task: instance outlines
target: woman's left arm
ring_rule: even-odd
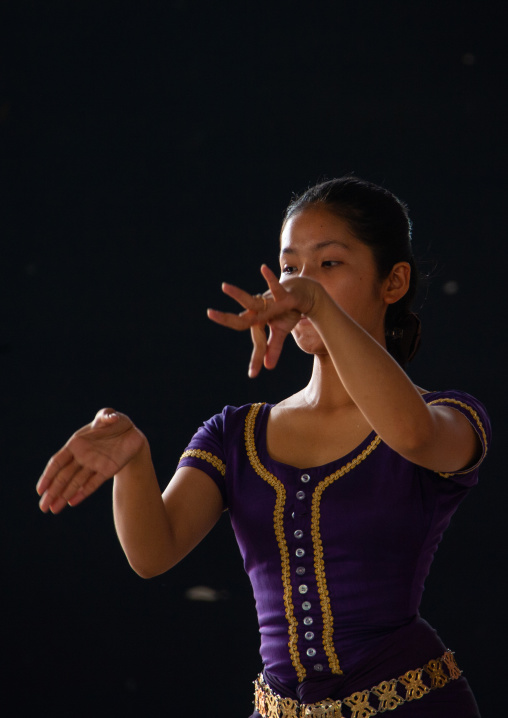
[[[345,388],[368,422],[385,443],[398,453],[414,463],[439,472],[456,472],[473,465],[481,454],[481,444],[474,428],[465,416],[455,409],[445,406],[430,406],[425,403],[419,390],[400,366],[382,346],[338,306],[324,290],[317,293],[319,298],[308,316],[324,342],[328,353]]]
[[[240,330],[251,328],[254,346],[249,375],[256,376],[263,364],[270,369],[276,365],[285,339],[304,314],[310,320],[321,337],[337,373],[346,390],[374,430],[388,446],[412,462],[438,472],[455,472],[473,464],[480,454],[481,448],[477,434],[466,417],[458,411],[445,406],[427,406],[420,392],[404,371],[383,347],[336,303],[317,281],[302,277],[291,277],[281,283],[268,267],[262,266],[262,273],[269,286],[269,292],[262,297],[251,295],[232,285],[223,285],[223,291],[241,304],[246,310],[239,315],[208,310],[209,317],[214,321],[228,327]],[[265,324],[271,329],[268,341],[264,329]]]

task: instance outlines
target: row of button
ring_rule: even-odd
[[[311,647],[306,650],[307,657],[314,658],[317,654],[317,650]],[[296,497],[300,502],[306,498],[306,492],[300,489],[296,494]],[[301,584],[298,588],[300,594],[305,595],[309,590],[307,584]],[[295,550],[296,558],[303,558],[305,555],[305,551],[302,547]],[[304,635],[306,640],[311,641],[316,637],[313,631],[307,631]],[[303,538],[304,534],[303,530],[298,529],[294,531],[294,536],[297,540]],[[304,626],[309,626],[313,624],[313,617],[307,616],[303,620]],[[298,566],[296,570],[297,575],[301,576],[305,574],[306,570],[304,566]],[[308,612],[311,608],[311,604],[308,600],[302,603],[302,609]],[[302,474],[300,478],[303,483],[308,483],[311,478],[309,474]],[[314,670],[318,672],[323,671],[323,665],[319,663],[314,665]]]

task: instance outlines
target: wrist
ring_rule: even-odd
[[[309,310],[303,313],[309,320],[313,321],[317,320],[322,313],[327,303],[332,301],[325,289],[318,282],[313,282],[313,291],[312,302]]]
[[[152,467],[151,453],[149,443],[144,434],[140,430],[135,429],[139,437],[139,443],[132,455],[121,469],[115,473],[115,477],[122,478],[128,475],[143,475],[146,471],[147,467]]]

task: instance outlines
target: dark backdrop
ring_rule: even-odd
[[[251,382],[246,376],[250,340],[208,323],[205,308],[232,306],[220,293],[221,280],[236,282],[255,292],[264,289],[257,270],[263,260],[275,268],[280,217],[292,193],[319,179],[352,172],[387,186],[408,202],[414,223],[414,247],[433,277],[422,312],[424,343],[410,374],[426,388],[462,388],[484,400],[491,412],[496,437],[480,483],[455,516],[428,579],[422,611],[456,652],[487,718],[503,706],[505,530],[506,483],[501,466],[506,419],[501,411],[506,359],[504,320],[506,305],[506,3],[500,2],[395,0],[234,2],[195,0],[140,2],[105,0],[2,1],[0,13],[2,64],[0,115],[2,194],[2,240],[0,325],[2,418],[0,472],[2,485],[4,701],[14,695],[16,715],[117,716],[183,715],[240,718],[251,710],[251,682],[259,668],[255,609],[226,515],[196,552],[167,575],[145,582],[129,569],[113,532],[109,485],[80,507],[53,518],[39,513],[34,485],[48,457],[102,406],[112,405],[128,413],[149,437],[161,485],[171,476],[181,451],[198,425],[225,405],[260,400],[274,402],[301,387],[310,373],[310,361],[289,344],[278,369]],[[190,601],[185,592],[199,584],[215,590],[217,601]]]

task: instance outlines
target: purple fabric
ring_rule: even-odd
[[[288,691],[286,687],[265,670],[265,678],[272,689],[281,695],[297,699],[302,703],[314,703],[326,697],[337,700],[341,700],[355,692],[368,689],[386,680],[396,678],[407,671],[423,667],[429,659],[441,657],[446,649],[434,630],[421,618],[417,617],[407,625],[393,632],[370,654],[363,659],[347,674],[342,676],[324,675],[319,678],[306,679],[298,685],[295,691]],[[421,716],[431,716],[435,718],[479,718],[479,710],[465,678],[449,682],[443,689],[435,690],[415,702],[397,708],[397,718],[403,718],[407,714],[412,717]]]
[[[186,450],[207,451],[226,465],[225,474],[201,456],[186,456],[179,465],[194,466],[206,472],[216,482],[227,506],[246,569],[253,587],[261,636],[261,654],[267,675],[288,692],[305,691],[305,700],[312,702],[328,696],[321,693],[332,673],[324,630],[327,614],[333,616],[333,649],[348,683],[366,661],[369,667],[377,654],[384,655],[379,681],[393,677],[388,651],[405,652],[401,673],[439,656],[442,645],[427,625],[431,642],[437,639],[440,649],[422,653],[412,641],[407,652],[397,640],[406,627],[415,625],[425,580],[436,549],[454,511],[477,480],[479,466],[445,477],[405,460],[372,434],[350,454],[323,466],[300,469],[273,460],[266,450],[266,428],[271,406],[264,403],[259,410],[254,427],[254,443],[263,470],[255,472],[247,454],[245,439],[245,420],[251,406],[227,407],[198,430]],[[425,402],[444,404],[464,413],[480,436],[484,455],[490,440],[490,425],[483,406],[467,394],[455,391],[424,394]],[[320,500],[318,521],[314,520],[314,542],[312,534],[312,500],[319,483],[357,458],[355,465],[324,487]],[[330,612],[326,608],[326,597],[316,575],[315,546],[316,530],[321,538]],[[283,556],[286,548],[288,561],[289,606],[294,618],[294,648],[290,652],[288,606],[284,603]],[[277,535],[274,517],[278,485],[282,537]]]

